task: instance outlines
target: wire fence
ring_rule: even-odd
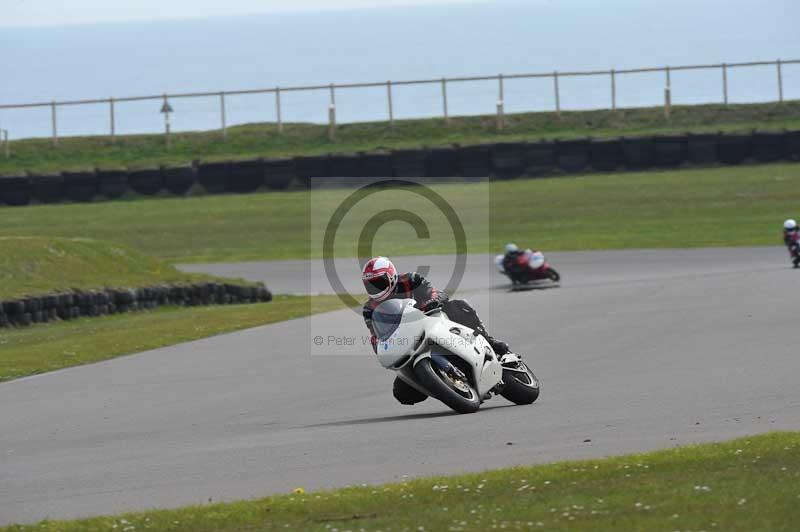
[[[511,74],[500,74],[492,76],[475,76],[362,83],[350,83],[281,87],[211,92],[194,92],[111,98],[72,100],[0,105],[0,110],[50,109],[50,136],[53,147],[59,143],[59,111],[70,107],[107,106],[107,135],[112,141],[116,138],[119,107],[137,102],[160,101],[166,143],[170,143],[171,116],[174,112],[171,102],[182,99],[212,99],[216,101],[220,133],[225,138],[229,125],[229,107],[235,99],[255,95],[271,95],[274,100],[274,118],[278,133],[284,132],[285,99],[290,95],[298,93],[323,93],[327,100],[327,107],[323,122],[328,122],[330,138],[335,138],[337,123],[337,98],[347,91],[368,90],[381,92],[386,106],[384,118],[394,125],[397,115],[396,91],[404,87],[430,86],[439,92],[439,110],[433,113],[448,123],[453,115],[450,103],[450,93],[456,85],[484,83],[496,83],[497,98],[495,107],[498,128],[502,129],[505,123],[505,114],[508,107],[506,85],[513,80],[550,80],[553,106],[549,110],[559,113],[567,107],[562,104],[563,82],[569,78],[598,77],[606,79],[608,95],[607,103],[598,108],[616,110],[621,107],[618,86],[621,77],[663,74],[663,101],[665,113],[669,115],[672,102],[673,74],[689,71],[718,71],[718,96],[705,103],[719,102],[727,105],[730,101],[729,86],[729,70],[762,67],[774,67],[773,78],[776,82],[777,91],[770,100],[783,102],[785,97],[784,72],[786,65],[800,65],[800,59],[764,61],[622,69]],[[512,106],[515,112],[548,110],[524,103],[533,98],[524,98]],[[708,94],[710,81],[706,80],[703,86],[693,86],[694,91]],[[4,131],[5,138],[0,131],[0,142],[8,148],[8,131]],[[265,121],[251,115],[251,121]]]

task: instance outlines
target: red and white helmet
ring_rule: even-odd
[[[375,257],[367,262],[362,271],[362,280],[366,290],[370,298],[376,300],[381,301],[394,292],[397,282],[398,277],[396,268],[388,258],[384,257]]]

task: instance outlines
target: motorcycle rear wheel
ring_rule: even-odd
[[[520,361],[513,367],[504,367],[503,372],[503,381],[504,385],[500,393],[503,397],[512,402],[519,405],[524,405],[531,404],[536,401],[540,394],[540,384],[538,379],[532,371],[527,366],[524,362]]]
[[[476,412],[480,407],[481,399],[475,389],[470,383],[456,380],[444,373],[437,365],[432,363],[430,357],[420,361],[414,368],[414,373],[424,387],[436,398],[455,411],[464,414]]]

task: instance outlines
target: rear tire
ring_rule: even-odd
[[[438,366],[434,367],[430,358],[427,358],[420,361],[414,368],[414,373],[424,387],[436,398],[455,411],[464,414],[476,412],[480,408],[481,400],[475,388],[470,383],[464,383],[468,391],[464,392],[458,391],[446,382],[448,377],[440,375],[440,370]]]
[[[531,404],[536,401],[540,393],[540,384],[538,379],[532,371],[527,366],[524,362],[520,361],[514,368],[506,369],[504,366],[503,373],[503,381],[504,385],[500,393],[503,397],[512,402],[519,405],[524,405]]]
[[[561,278],[560,274],[554,269],[550,268],[547,273],[548,277],[554,282],[559,282]]]

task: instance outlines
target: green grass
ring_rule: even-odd
[[[452,203],[466,225],[472,252],[496,251],[509,239],[548,250],[767,245],[779,245],[780,221],[791,215],[797,216],[800,181],[800,164],[765,165],[596,175],[497,182],[490,184],[445,184],[432,187]],[[319,235],[324,228],[325,215],[352,192],[347,190],[317,190],[180,198],[160,198],[87,204],[40,205],[17,209],[0,208],[0,235],[78,236],[114,242],[171,262],[259,260],[320,257]],[[436,218],[430,240],[418,240],[406,224],[388,223],[378,234],[381,246],[374,251],[388,255],[419,253],[452,253],[452,232],[439,229]],[[361,223],[372,209],[402,206],[428,219],[430,204],[409,198],[408,192],[396,191],[355,209],[352,222],[342,227],[336,254],[354,256]]]
[[[277,296],[272,302],[260,304],[185,308],[167,307],[151,311],[136,312],[104,317],[87,318],[66,322],[56,322],[18,329],[0,329],[0,382],[68,367],[96,362],[120,356],[267,324],[306,316],[314,312],[321,312],[341,308],[341,303],[336,296],[301,297]]]
[[[286,124],[284,134],[278,134],[276,124],[251,124],[229,128],[227,137],[223,140],[219,131],[185,133],[174,135],[171,150],[166,150],[163,135],[120,136],[113,145],[107,137],[70,137],[60,139],[58,148],[51,147],[49,139],[31,139],[11,141],[11,159],[0,158],[0,173],[77,169],[127,166],[131,168],[158,164],[188,162],[198,159],[231,159],[261,156],[281,156],[444,145],[455,143],[468,144],[495,142],[505,140],[533,140],[545,138],[606,137],[632,135],[719,131],[750,131],[754,129],[800,129],[800,100],[782,103],[728,105],[676,106],[667,120],[661,107],[602,111],[584,111],[564,112],[560,116],[546,112],[508,115],[504,131],[497,131],[494,116],[455,117],[448,126],[440,119],[400,120],[392,127],[386,122],[347,124],[339,127],[335,143],[328,140],[326,125]]]
[[[646,530],[795,531],[800,517],[800,432],[766,434],[723,443],[681,447],[670,450],[598,460],[525,467],[460,476],[424,479],[383,486],[352,488],[314,494],[294,494],[227,504],[216,504],[74,521],[47,521],[28,527],[12,527],[7,530],[72,531],[143,530],[204,532],[302,530],[318,531],[347,530],[471,531],[502,530],[590,530],[595,531]]]
[[[0,301],[23,296],[65,291],[71,289],[88,289],[134,287],[171,283],[189,283],[211,279],[207,276],[182,273],[170,265],[123,245],[87,239],[81,239],[31,236],[27,237],[0,237]]]

